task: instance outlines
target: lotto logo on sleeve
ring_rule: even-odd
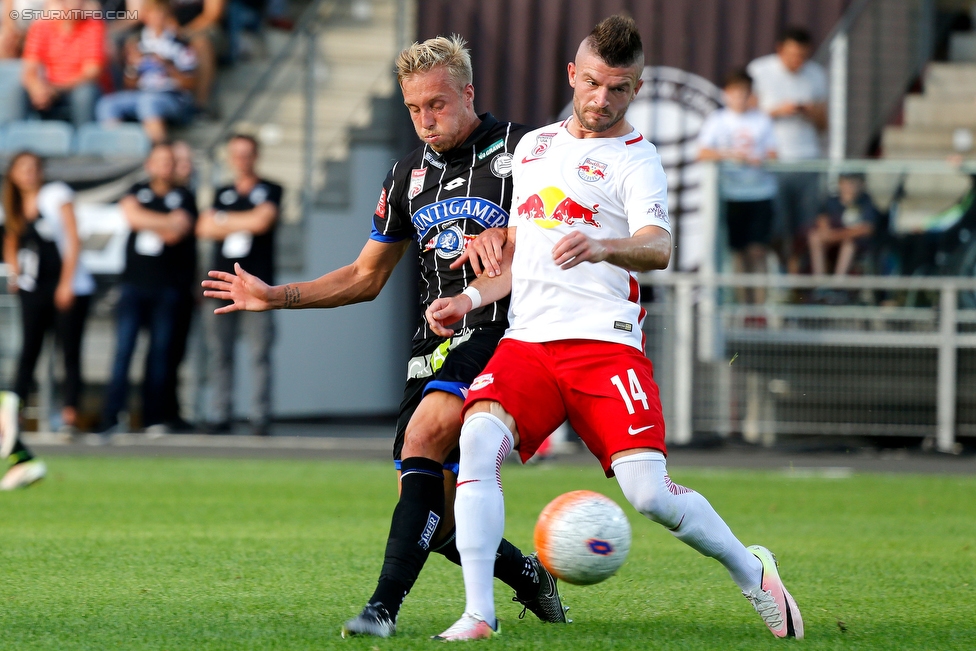
[[[572,226],[577,223],[581,223],[598,228],[603,227],[595,217],[598,212],[598,204],[588,207],[581,204],[564,193],[561,189],[552,186],[541,189],[538,193],[529,196],[517,209],[519,215],[546,229],[551,229],[563,224]]]

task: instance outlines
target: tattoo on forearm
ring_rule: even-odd
[[[297,306],[301,300],[301,295],[300,290],[297,286],[291,285],[285,285],[284,290],[284,308],[291,308]]]

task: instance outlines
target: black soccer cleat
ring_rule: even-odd
[[[390,637],[395,634],[396,623],[390,616],[385,606],[379,602],[366,605],[359,615],[347,621],[342,627],[341,634],[343,638],[359,635],[366,635],[384,638]]]
[[[523,618],[527,609],[533,612],[541,621],[549,623],[567,623],[571,621],[567,619],[566,613],[569,608],[562,605],[558,591],[556,578],[547,570],[537,558],[537,553],[532,553],[529,558],[539,578],[539,588],[537,594],[532,597],[524,598],[517,595],[512,600],[525,606],[519,618]]]

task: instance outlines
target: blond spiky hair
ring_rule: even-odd
[[[440,65],[446,66],[460,90],[471,83],[473,75],[470,54],[465,41],[461,36],[455,34],[450,37],[439,36],[422,42],[415,42],[400,53],[396,60],[397,80],[401,85],[405,77],[418,73],[426,72]]]

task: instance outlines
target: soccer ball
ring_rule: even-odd
[[[631,527],[623,511],[611,498],[592,491],[579,490],[566,493],[554,499],[541,512],[534,531],[534,541],[539,560],[558,579],[577,585],[589,585],[601,582],[614,574],[625,561],[631,545]]]

